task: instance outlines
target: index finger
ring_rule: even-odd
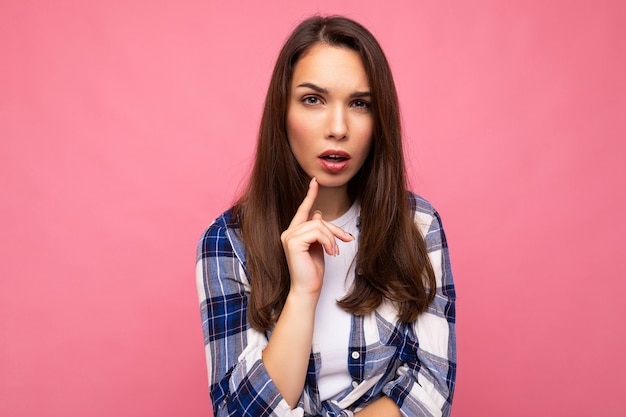
[[[309,184],[309,189],[308,187],[307,193],[301,204],[297,210],[291,222],[289,227],[295,226],[303,223],[309,220],[309,215],[314,203],[317,196],[319,184],[314,176]]]

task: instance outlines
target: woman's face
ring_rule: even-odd
[[[351,49],[331,46],[324,44],[317,44],[301,57],[294,70],[287,113],[287,135],[292,152],[302,169],[311,177],[315,177],[321,187],[346,187],[350,179],[359,171],[366,159],[371,148],[373,125],[373,120],[369,82],[359,54]]]

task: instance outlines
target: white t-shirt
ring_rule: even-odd
[[[318,383],[320,397],[321,401],[333,398],[349,387],[352,381],[348,368],[348,349],[352,315],[338,307],[337,301],[345,296],[354,278],[358,245],[358,232],[357,223],[360,210],[360,205],[356,201],[349,210],[341,216],[331,222],[353,235],[355,239],[349,242],[344,242],[337,239],[340,254],[335,257],[325,255],[325,271],[323,285],[316,311],[313,338],[313,352],[320,352],[321,362],[321,368]]]

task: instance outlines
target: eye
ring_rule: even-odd
[[[357,100],[355,100],[352,104],[352,106],[358,109],[366,110],[370,110],[371,108],[371,103],[367,101],[359,99]]]
[[[319,97],[315,96],[306,96],[301,99],[302,100],[300,101],[306,105],[316,105],[321,103],[321,101]]]

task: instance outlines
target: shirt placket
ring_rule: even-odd
[[[366,344],[364,328],[364,321],[363,316],[352,315],[352,326],[350,338],[350,343],[348,353],[348,369],[352,379],[352,385],[355,389],[364,379],[364,366],[366,358]]]

